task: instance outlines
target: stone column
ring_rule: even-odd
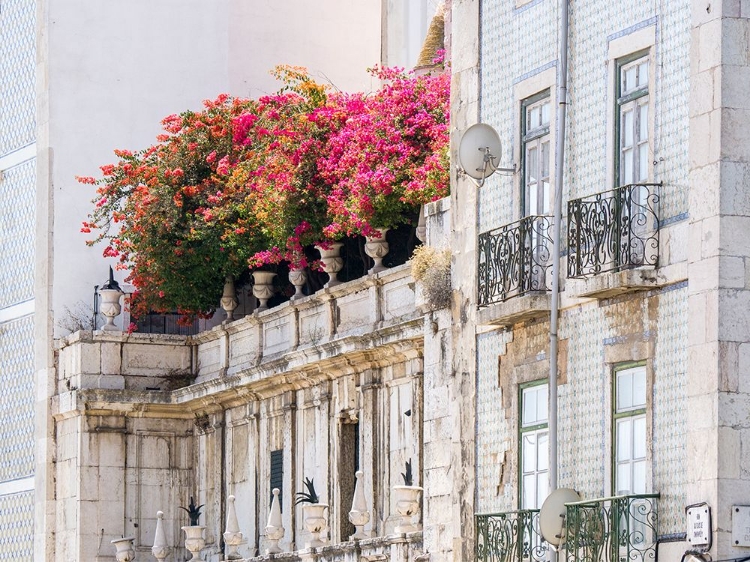
[[[452,355],[447,372],[425,370],[425,461],[431,463],[432,468],[425,467],[425,490],[436,497],[436,503],[426,500],[429,517],[423,521],[426,527],[424,548],[434,562],[446,560],[472,560],[474,555],[475,425],[475,392],[476,348],[475,331],[477,188],[467,178],[457,177],[454,167],[451,174],[452,287],[453,291],[448,332]],[[461,136],[467,127],[479,121],[479,32],[480,2],[476,0],[453,1],[445,17],[452,76],[451,91],[451,153],[455,156]],[[431,411],[444,401],[449,420],[432,419]],[[445,459],[440,457],[448,450],[451,466],[445,467]],[[437,452],[444,442],[447,448],[441,453]],[[443,501],[448,503],[445,510],[439,506]]]
[[[688,353],[687,504],[706,501],[712,509],[714,538],[711,554],[715,560],[750,554],[747,548],[735,548],[732,539],[732,505],[750,504],[750,331],[750,156],[750,97],[746,94],[750,80],[750,51],[747,46],[750,32],[750,2],[734,0],[692,0],[690,127],[690,183],[689,332]]]

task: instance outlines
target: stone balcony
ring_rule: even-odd
[[[424,562],[430,558],[423,553],[422,531],[413,533],[388,535],[383,537],[352,541],[315,548],[309,548],[290,553],[260,556],[250,559],[246,559],[245,562],[316,562],[324,560],[330,562]]]
[[[281,455],[282,520],[286,533],[280,545],[284,553],[253,560],[364,562],[416,562],[423,551],[421,533],[396,533],[400,518],[390,493],[407,461],[413,462],[419,483],[426,483],[421,431],[423,420],[422,380],[425,327],[408,264],[321,291],[192,336],[161,335],[102,331],[76,333],[58,341],[56,387],[50,401],[55,427],[56,481],[55,494],[66,513],[88,515],[91,525],[63,530],[56,540],[66,559],[110,559],[109,540],[130,535],[139,558],[147,559],[154,539],[157,511],[163,511],[167,539],[175,560],[187,557],[181,529],[186,517],[177,507],[193,496],[204,506],[206,545],[201,554],[209,562],[222,560],[221,538],[223,531],[227,489],[238,498],[240,527],[247,541],[239,548],[245,561],[268,547],[264,532],[269,511],[272,471],[272,453]],[[304,477],[313,477],[329,506],[329,545],[304,549],[310,537],[294,499]],[[371,519],[364,531],[368,539],[349,541],[348,519],[356,467],[364,467],[363,489]],[[100,485],[107,481],[122,482],[114,487]]]
[[[415,305],[415,290],[408,263],[372,276],[364,277],[214,328],[194,336],[162,335],[96,331],[81,331],[62,339],[58,345],[58,393],[61,399],[68,393],[84,391],[139,391],[139,402],[176,405],[209,395],[218,401],[241,386],[261,395],[265,386],[272,385],[274,394],[330,376],[328,371],[339,369],[350,372],[352,360],[357,361],[359,367],[382,354],[411,353],[415,341],[422,337],[422,319]]]

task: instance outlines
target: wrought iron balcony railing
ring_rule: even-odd
[[[518,221],[478,235],[478,306],[485,306],[535,291],[549,291],[551,283],[551,264],[552,242],[550,231],[552,224],[552,218],[547,216],[528,216]]]
[[[548,545],[543,539],[539,530],[539,510],[522,510],[511,512],[492,514],[475,515],[476,533],[475,553],[477,561],[488,562],[541,562],[546,560]]]
[[[659,203],[658,184],[631,184],[568,202],[568,278],[581,278],[601,273],[643,266],[658,266],[659,232],[658,201]]]
[[[620,496],[583,501],[566,504],[566,562],[638,562],[655,561],[657,557],[657,535],[658,527],[657,504],[658,494],[641,494]]]

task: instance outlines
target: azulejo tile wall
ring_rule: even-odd
[[[649,25],[656,27],[654,96],[655,130],[653,173],[654,181],[663,182],[660,217],[667,221],[686,217],[688,189],[688,164],[686,147],[688,136],[689,51],[690,5],[679,0],[663,0],[657,7],[650,1],[607,2],[603,0],[581,0],[570,3],[570,22],[567,132],[564,201],[605,190],[610,184],[607,177],[607,137],[613,133],[607,130],[607,110],[614,100],[608,98],[608,47],[610,41]],[[496,128],[504,144],[502,166],[510,166],[519,120],[513,89],[514,84],[557,61],[559,13],[556,0],[538,0],[517,9],[512,1],[482,3],[481,80],[481,120]],[[518,188],[511,177],[495,174],[479,193],[479,232],[492,229],[517,219],[513,203],[513,190]]]
[[[33,356],[33,317],[29,316],[0,324],[0,419],[4,420],[0,428],[0,446],[3,452],[0,456],[0,482],[32,476],[34,468],[34,379]]]
[[[17,562],[33,560],[33,532],[34,510],[34,491],[0,496],[0,561]]]
[[[626,331],[639,333],[653,348],[653,411],[652,490],[660,492],[660,533],[682,532],[682,510],[685,504],[684,479],[680,468],[684,461],[685,396],[683,390],[686,368],[687,291],[683,282],[659,290],[628,298],[637,328],[623,326],[622,301],[594,301],[563,311],[559,336],[567,341],[567,382],[559,387],[559,485],[578,488],[585,497],[597,497],[611,493],[611,364],[604,363],[607,346],[615,345]],[[688,166],[686,146],[688,137],[689,54],[690,5],[680,0],[611,2],[600,0],[578,0],[570,4],[570,72],[565,174],[563,201],[603,191],[611,184],[607,177],[607,112],[615,100],[609,99],[607,60],[610,42],[648,26],[655,27],[654,140],[653,178],[662,183],[660,217],[666,223],[687,219]],[[495,126],[504,144],[502,166],[510,166],[519,123],[513,84],[556,64],[559,16],[556,0],[534,0],[518,9],[513,1],[483,3],[481,19],[481,120]],[[504,332],[489,332],[477,336],[477,512],[513,510],[513,491],[499,488],[500,461],[518,453],[508,450],[512,445],[516,413],[503,413],[497,363],[510,335]],[[513,190],[518,188],[511,177],[494,175],[479,192],[479,232],[487,231],[518,219]],[[517,487],[515,474],[510,481]]]
[[[0,229],[3,233],[0,237],[0,256],[2,256],[2,267],[0,267],[0,308],[4,308],[33,298],[34,290],[35,186],[36,180],[35,161],[33,159],[4,171],[0,192]]]
[[[683,467],[685,463],[684,437],[686,428],[684,383],[686,372],[687,287],[685,283],[678,283],[664,289],[601,303],[595,301],[563,311],[559,336],[567,345],[564,383],[559,386],[558,446],[559,450],[558,486],[575,488],[586,498],[608,496],[612,493],[610,468],[612,456],[612,372],[614,363],[606,357],[606,348],[624,344],[625,348],[641,341],[648,351],[631,359],[649,361],[653,370],[652,415],[651,490],[660,493],[660,534],[682,531],[685,500]],[[498,378],[498,358],[503,358],[511,340],[535,342],[534,349],[541,349],[539,338],[546,336],[547,321],[529,326],[516,326],[513,332],[490,332],[477,336],[477,513],[500,512],[516,509],[518,481],[515,468],[518,452],[513,449],[518,412],[506,407],[511,401],[504,400]],[[506,393],[518,391],[505,386]]]
[[[35,115],[36,27],[36,2],[32,0],[3,0],[0,18],[0,132],[0,157],[35,141]]]
[[[653,471],[654,490],[661,492],[660,533],[684,532],[684,508],[686,504],[685,483],[685,469],[687,458],[685,443],[687,422],[686,394],[688,322],[687,282],[670,286],[660,297],[657,321],[656,350],[654,362]]]
[[[476,441],[477,453],[477,494],[475,510],[480,513],[491,513],[512,510],[512,493],[502,487],[502,472],[511,468],[510,455],[514,454],[511,448],[511,426],[503,408],[502,391],[498,384],[498,357],[505,354],[506,344],[513,335],[509,332],[490,332],[477,336],[477,354],[478,358],[477,371],[476,413],[477,433]]]

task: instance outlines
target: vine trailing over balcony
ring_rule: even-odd
[[[391,227],[414,219],[418,206],[449,194],[448,141],[449,74],[442,73],[417,76],[395,69],[374,69],[370,72],[385,85],[371,94],[337,92],[312,80],[304,69],[282,65],[274,71],[284,86],[278,93],[255,100],[233,98],[225,94],[204,103],[203,109],[166,117],[162,122],[164,130],[154,145],[141,151],[115,150],[119,162],[101,167],[102,178],[78,177],[79,182],[97,187],[93,208],[81,231],[95,234],[88,244],[105,243],[104,256],[119,259],[118,267],[131,270],[128,280],[138,288],[130,311],[136,317],[149,311],[164,312],[177,309],[187,318],[211,313],[218,302],[225,276],[241,277],[248,269],[285,261],[295,268],[317,265],[306,263],[311,244],[331,242],[347,235],[369,234],[379,227]]]

